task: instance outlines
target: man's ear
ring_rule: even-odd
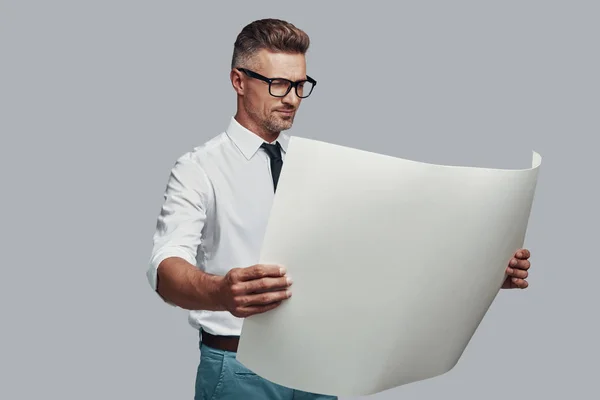
[[[241,72],[236,69],[232,69],[230,73],[230,78],[232,85],[234,89],[238,95],[243,95],[244,93],[244,83]]]

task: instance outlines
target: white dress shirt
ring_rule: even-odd
[[[270,166],[270,160],[266,152],[260,147],[264,140],[241,125],[232,116],[228,129],[178,158],[173,167],[167,183],[163,204],[158,217],[147,277],[152,288],[157,289],[157,268],[161,261],[170,256],[180,257],[208,273],[222,276],[235,267],[248,267],[258,263],[260,251],[274,195],[274,189]],[[219,312],[191,310],[187,321],[195,328],[200,328],[215,335],[240,335],[243,320],[232,315],[228,312]],[[282,132],[277,139],[282,148],[282,158],[284,159],[290,137]]]

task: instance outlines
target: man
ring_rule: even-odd
[[[237,111],[225,131],[180,157],[172,168],[157,225],[148,276],[152,288],[169,304],[189,310],[189,323],[200,332],[200,359],[196,378],[195,399],[299,399],[314,400],[336,398],[281,387],[254,374],[236,361],[235,356],[243,318],[274,309],[291,296],[292,283],[280,265],[257,265],[261,245],[289,138],[283,131],[290,129],[302,99],[310,95],[317,82],[306,74],[305,56],[310,42],[306,33],[285,21],[274,19],[256,20],[244,27],[235,41],[230,76],[231,82],[237,95]],[[509,276],[503,288],[526,288],[530,253],[523,248],[515,256],[507,270]]]

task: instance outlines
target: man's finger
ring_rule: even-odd
[[[528,260],[519,260],[517,263],[517,264],[516,268],[524,270],[528,270],[530,268],[531,264]]]
[[[287,289],[286,290],[272,291],[258,294],[254,294],[249,296],[246,304],[250,306],[261,306],[282,301],[288,299],[291,295],[291,290]]]
[[[511,268],[524,269],[526,270],[530,268],[531,264],[529,260],[525,259],[520,259],[515,257],[510,260],[509,265]]]
[[[238,271],[237,278],[240,281],[247,281],[269,277],[280,277],[285,275],[286,271],[284,267],[280,265],[274,264],[258,264],[250,267],[243,268]]]
[[[236,303],[238,306],[243,308],[253,306],[263,306],[285,300],[291,297],[291,291],[289,289],[285,290],[274,291],[256,294],[252,294],[240,296],[236,298]]]
[[[278,302],[272,303],[267,305],[259,306],[254,306],[244,307],[240,308],[238,314],[240,314],[244,317],[248,317],[255,314],[258,314],[266,312],[276,308],[277,307],[283,303],[280,301]]]
[[[530,257],[530,253],[529,250],[525,249],[521,249],[516,252],[515,256],[520,259],[527,259]]]
[[[528,287],[528,283],[526,280],[512,277],[512,281],[513,285],[517,288],[519,288],[524,289]]]
[[[526,270],[510,268],[510,266],[507,270],[508,275],[509,275],[512,277],[521,278],[519,279],[524,279],[528,277],[528,273]]]
[[[292,280],[288,277],[279,277],[277,278],[265,278],[246,281],[239,281],[234,283],[231,287],[232,294],[237,297],[278,290],[284,290],[291,286]]]
[[[255,279],[255,280],[246,281],[242,283],[245,293],[262,293],[271,291],[276,290],[284,290],[291,286],[292,282],[291,277],[285,277]]]

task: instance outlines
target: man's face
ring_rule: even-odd
[[[245,84],[244,88],[243,105],[247,113],[260,127],[273,134],[291,128],[296,113],[302,100],[296,94],[295,89],[291,89],[285,97],[274,97],[269,92],[269,83],[244,75]],[[263,49],[256,57],[257,62],[249,69],[268,78],[284,78],[294,81],[306,79],[306,65],[305,56],[301,54],[295,54],[273,53]],[[273,85],[273,90],[278,89]]]

